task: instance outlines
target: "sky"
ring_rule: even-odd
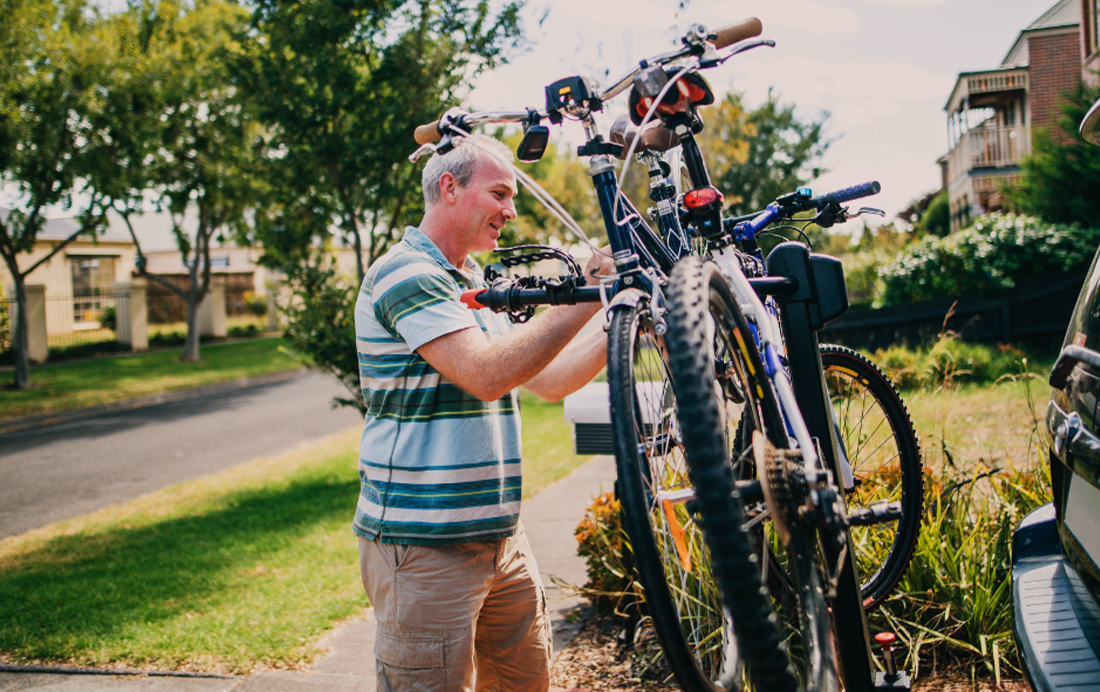
[[[689,0],[682,10],[677,0],[529,0],[524,12],[527,36],[534,44],[508,64],[481,77],[467,98],[472,109],[493,110],[544,106],[543,86],[573,73],[591,76],[604,86],[631,69],[640,59],[671,49],[688,25],[697,21],[712,29],[757,15],[765,27],[760,37],[775,40],[775,48],[757,48],[703,73],[719,98],[731,89],[743,92],[750,108],[764,102],[770,88],[805,121],[829,112],[826,134],[833,141],[823,161],[828,172],[811,184],[816,194],[870,180],[879,180],[883,192],[862,202],[886,210],[888,221],[914,199],[941,187],[937,159],[948,151],[945,105],[959,72],[997,68],[1021,31],[1055,4],[1055,0],[708,0]],[[626,92],[612,101],[598,119],[603,129],[626,110]],[[561,128],[551,127],[554,138],[562,138]],[[574,131],[566,141],[576,142],[580,135]]]

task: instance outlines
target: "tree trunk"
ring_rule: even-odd
[[[13,272],[13,276],[16,298],[16,318],[13,326],[12,345],[15,361],[13,385],[18,390],[24,390],[30,387],[28,350],[29,346],[29,326],[26,311],[27,300],[24,276],[17,272]]]
[[[200,248],[202,232],[201,228],[196,238],[196,252],[189,271],[190,288],[186,295],[187,303],[187,333],[183,350],[179,360],[189,362],[199,362],[200,338],[198,320],[198,312],[205,293],[205,285],[200,284],[199,273],[199,264],[204,261]],[[205,261],[209,261],[208,256]]]
[[[199,305],[202,299],[196,296],[196,292],[192,290],[187,295],[187,332],[182,354],[179,360],[187,362],[200,362],[199,354],[200,340],[198,320]]]

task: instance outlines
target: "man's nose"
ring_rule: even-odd
[[[517,214],[513,200],[509,199],[503,211],[504,218],[509,221],[517,218]]]

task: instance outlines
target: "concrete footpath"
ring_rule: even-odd
[[[338,692],[352,689],[371,692],[375,689],[373,648],[375,627],[372,613],[364,619],[348,624],[333,632],[328,644],[328,652],[306,672],[277,671],[249,676],[179,676],[159,674],[91,674],[83,671],[57,672],[29,669],[21,672],[0,668],[0,692],[27,690],[66,692],[301,692]],[[552,618],[555,653],[570,642],[581,625],[568,615],[583,607],[577,597],[571,597],[556,585],[556,581],[579,585],[585,582],[584,560],[577,556],[574,532],[592,498],[601,493],[612,491],[615,475],[613,458],[600,455],[523,503],[521,515],[542,574]]]

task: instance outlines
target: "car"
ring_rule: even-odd
[[[1033,511],[1021,523],[1013,535],[1012,584],[1015,634],[1026,672],[1033,688],[1039,692],[1066,690],[1100,690],[1100,272],[1098,251],[1079,295],[1059,356],[1050,374],[1051,395],[1042,429],[1051,472],[1052,502]],[[1100,100],[1089,111],[1080,128],[1083,140],[1100,146]]]

